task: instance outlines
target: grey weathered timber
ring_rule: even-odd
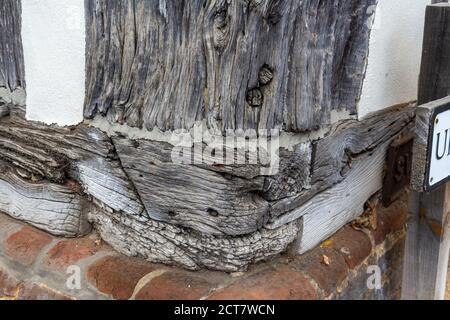
[[[285,198],[273,203],[271,207],[271,218],[274,220],[286,213],[299,208],[303,204],[317,194],[344,180],[349,173],[355,158],[380,146],[396,137],[406,128],[414,123],[414,112],[415,108],[411,105],[400,105],[375,113],[361,121],[352,120],[344,121],[333,126],[328,135],[324,138],[313,143],[313,157],[311,167],[311,180],[310,187],[300,192],[294,196]]]
[[[345,180],[329,189],[319,194],[302,207],[297,210],[296,215],[303,216],[303,228],[301,236],[299,238],[297,251],[301,254],[315,247],[332,235],[345,225],[361,215],[364,211],[364,206],[367,201],[382,188],[383,174],[386,158],[386,154],[389,143],[385,143],[371,152],[355,160],[354,165]]]
[[[313,221],[323,225],[315,231],[314,228],[307,228],[303,231],[311,232],[319,235],[315,238],[313,234],[306,236],[323,240],[322,233],[328,236],[332,234],[349,221],[349,217],[353,218],[362,213],[364,204],[370,197],[381,189],[383,176],[383,170],[388,142],[378,146],[373,150],[353,159],[353,164],[351,168],[343,181],[324,191],[316,195],[311,199],[296,209],[273,220],[267,227],[270,228],[277,228],[285,224],[306,216],[309,224]],[[311,249],[311,245],[306,245],[307,249]]]
[[[9,104],[3,103],[5,102],[0,102],[0,118],[1,118],[10,114],[10,108]]]
[[[320,234],[316,232],[299,233],[304,216],[308,214],[308,200],[315,196],[313,203],[326,207],[335,197],[322,192],[352,175],[349,163],[358,163],[372,152],[377,152],[411,123],[413,116],[410,106],[394,108],[361,121],[345,121],[336,126],[327,137],[314,142],[315,154],[320,149],[331,163],[327,171],[331,177],[341,174],[339,179],[327,179],[326,184],[312,183],[316,167],[311,171],[311,159],[315,163],[320,160],[311,157],[312,150],[310,142],[302,142],[289,149],[280,149],[280,170],[275,176],[264,176],[260,171],[264,166],[259,163],[248,165],[183,164],[171,163],[171,153],[174,147],[168,143],[148,140],[129,140],[120,135],[110,138],[97,128],[81,125],[69,128],[50,127],[27,121],[16,112],[0,120],[0,156],[15,168],[22,179],[43,184],[64,184],[75,179],[86,197],[108,209],[92,212],[90,218],[105,240],[122,252],[169,264],[178,264],[190,269],[207,268],[231,271],[245,269],[249,263],[271,257],[285,250],[299,235],[317,241],[349,219],[349,215],[333,216],[334,222]],[[351,152],[336,152],[334,148],[318,148],[322,142],[332,147],[332,139],[338,144],[346,145]],[[362,198],[370,197],[373,184],[359,190]],[[307,192],[308,196],[295,198],[296,204],[292,204],[290,195]],[[296,209],[303,210],[305,214],[297,214]],[[275,213],[275,209],[285,210],[280,214]],[[235,156],[244,151],[236,150]],[[343,161],[336,161],[339,156]]]
[[[63,185],[39,181],[37,182],[27,179],[22,178],[22,174],[17,173],[13,168],[0,161],[0,211],[4,212],[15,218],[26,222],[36,227],[58,236],[69,237],[75,237],[84,235],[92,229],[87,218],[89,207],[89,203],[77,189],[77,185],[73,182],[69,182]]]
[[[92,212],[90,218],[105,240],[122,252],[143,257],[153,261],[176,264],[192,269],[207,268],[230,271],[243,270],[252,262],[265,259],[284,251],[299,235],[308,237],[309,233],[300,233],[302,215],[281,223],[277,227],[265,225],[272,209],[265,206],[278,203],[264,199],[264,188],[274,179],[285,181],[309,175],[310,145],[302,143],[291,150],[282,150],[279,175],[263,177],[252,167],[247,171],[241,166],[187,165],[183,166],[170,163],[168,158],[171,147],[166,143],[146,140],[130,141],[119,136],[109,138],[99,130],[81,125],[70,128],[50,127],[26,121],[15,114],[0,120],[0,141],[4,142],[0,150],[0,155],[16,168],[22,179],[47,185],[56,182],[62,185],[73,179],[80,184],[80,190],[107,209]],[[375,134],[374,140],[362,149],[377,150],[402,130],[393,125],[383,131],[387,138],[381,138]],[[301,187],[294,181],[292,190],[309,190],[317,203],[325,205],[334,198],[330,195],[326,197],[309,187],[310,179],[306,178]],[[407,126],[410,113],[408,108],[389,110],[383,118],[395,119]],[[245,205],[239,204],[240,199],[262,205],[263,211],[245,212]],[[334,226],[325,229],[327,234],[341,223],[348,220],[336,217]],[[306,168],[288,162],[296,160]],[[249,201],[253,187],[256,192]],[[346,126],[347,130],[354,130],[353,126]],[[361,196],[370,196],[371,190]],[[365,156],[363,151],[357,158]],[[342,171],[339,165],[335,170]],[[369,119],[367,123],[377,122]]]
[[[263,190],[264,184],[264,177],[247,179],[210,170],[205,166],[186,165],[173,163],[171,152],[174,148],[171,144],[152,141],[131,141],[127,139],[114,138],[113,140],[122,164],[129,177],[136,187],[150,217],[158,220],[191,228],[207,234],[217,234],[238,235],[251,233],[261,228],[268,221],[269,203],[256,193]]]
[[[0,82],[0,88],[4,88],[11,92],[18,88],[25,88],[24,67],[23,51],[21,37],[21,0],[2,0],[0,3]],[[0,89],[0,103],[1,103],[2,95]]]
[[[220,132],[230,129],[283,129],[289,132],[300,132],[318,128],[329,123],[331,110],[347,111],[355,115],[365,73],[370,31],[377,0],[331,0],[280,1],[170,0],[117,0],[86,0],[87,50],[87,68],[85,116],[91,118],[98,114],[108,117],[110,121],[150,130],[158,128],[164,131],[179,129],[191,129],[197,121],[206,120],[209,127]]]
[[[449,202],[450,198],[450,189],[448,184],[444,184],[436,190],[430,193],[415,193],[411,198],[410,210],[411,214],[411,219],[408,224],[408,231],[405,248],[405,258],[403,272],[403,278],[402,299],[411,300],[424,300],[443,299],[445,294],[446,279],[448,267],[448,262],[450,247],[450,218],[449,214],[450,208]]]
[[[311,150],[308,144],[302,143],[295,146],[292,151],[280,149],[280,170],[275,176],[263,176],[253,169],[261,169],[261,165],[222,166],[208,165],[188,165],[173,163],[171,153],[174,147],[168,143],[142,140],[129,140],[122,137],[113,138],[121,162],[130,179],[136,187],[150,217],[159,220],[212,234],[240,235],[254,232],[266,224],[270,216],[275,219],[287,212],[294,211],[315,195],[340,182],[347,176],[353,161],[358,155],[374,149],[397,136],[403,129],[412,123],[414,116],[414,108],[407,106],[399,106],[384,112],[380,112],[361,122],[355,121],[344,122],[332,129],[329,136],[315,143],[315,155],[312,174],[310,170]],[[193,154],[194,150],[188,149],[189,155]]]
[[[315,143],[316,151],[322,143],[333,146],[321,149],[324,154],[312,163],[317,163],[323,156],[331,163],[327,165],[327,178],[313,184],[311,178],[322,166],[313,166],[314,170],[311,175],[311,149],[308,143],[300,143],[291,150],[280,149],[280,170],[275,176],[265,176],[261,174],[262,165],[210,165],[202,164],[186,165],[173,163],[171,157],[173,146],[167,143],[145,140],[131,141],[122,137],[113,137],[113,142],[97,129],[80,126],[74,130],[51,128],[28,123],[16,117],[4,120],[0,132],[0,153],[6,160],[36,176],[59,182],[68,177],[78,180],[86,192],[116,210],[138,215],[145,214],[158,221],[163,221],[209,234],[234,236],[248,234],[262,228],[270,218],[275,219],[298,208],[317,194],[343,180],[348,172],[342,166],[349,166],[353,158],[367,150],[373,149],[397,135],[413,118],[412,109],[399,107],[373,116],[362,122],[344,122],[329,136]],[[348,152],[334,152],[334,145],[347,145]]]
[[[78,180],[86,193],[106,203],[115,210],[137,215],[146,213],[133,186],[124,172],[115,154],[114,147],[109,137],[97,129],[84,126],[65,128],[51,127],[27,121],[20,116],[15,115],[0,120],[0,157],[14,166],[22,169],[29,176],[36,180],[46,180],[63,183],[68,179]]]
[[[416,112],[415,137],[413,151],[413,159],[411,177],[411,184],[414,191],[423,192],[426,184],[426,169],[429,165],[429,148],[431,147],[429,144],[429,140],[431,133],[430,129],[432,126],[433,117],[436,113],[438,107],[450,104],[450,96],[427,103],[418,107]]]
[[[262,195],[263,198],[271,202],[275,202],[279,200],[294,196],[310,188],[311,184],[311,172],[312,150],[312,146],[310,142],[306,143],[301,143],[293,147],[291,151],[284,148],[280,148],[279,153],[279,169],[277,173],[273,175],[269,175],[265,177],[264,189]]]
[[[284,251],[295,239],[301,227],[301,222],[296,221],[276,230],[261,229],[248,235],[232,237],[228,236],[216,236],[154,220],[149,218],[134,186],[125,173],[109,138],[96,128],[89,128],[83,125],[70,128],[49,127],[27,121],[16,115],[0,120],[0,137],[12,137],[10,147],[0,146],[0,156],[8,161],[8,166],[16,168],[15,176],[7,176],[0,188],[5,194],[0,203],[5,200],[5,205],[0,210],[56,234],[70,236],[58,231],[73,227],[73,218],[69,217],[61,221],[64,212],[85,216],[86,208],[78,207],[79,199],[87,200],[89,205],[90,219],[106,241],[120,251],[130,255],[143,257],[152,261],[179,265],[189,269],[207,268],[228,271],[245,270],[251,263],[271,257]],[[51,177],[41,176],[47,172],[54,173],[58,178],[58,183],[50,182]],[[55,166],[55,159],[63,159],[62,163],[69,163],[69,165]],[[43,153],[31,154],[38,145]],[[92,202],[100,204],[103,209],[97,210]],[[26,164],[30,161],[36,164],[27,169]],[[50,200],[55,202],[52,207],[47,205]],[[72,178],[79,184],[71,185]],[[40,208],[36,203],[36,199],[42,203]],[[65,187],[70,184],[74,189]],[[176,190],[176,185],[170,190]],[[13,199],[20,199],[18,203]],[[33,158],[28,159],[26,154]]]
[[[450,61],[450,29],[447,24],[450,20],[450,4],[442,2],[427,6],[426,13],[426,20],[424,33],[425,35],[423,43],[422,59],[419,83],[418,105],[422,105],[431,101],[443,98],[450,95],[450,63],[447,62]]]
[[[301,220],[291,223],[274,230],[262,229],[249,235],[234,237],[220,237],[204,234],[188,229],[182,228],[143,217],[118,214],[105,207],[101,206],[89,216],[103,238],[117,250],[127,255],[148,259],[149,261],[181,266],[188,269],[196,270],[204,268],[229,272],[244,271],[253,263],[270,258],[285,251],[296,238],[301,229]]]

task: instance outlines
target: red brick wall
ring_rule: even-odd
[[[377,230],[357,230],[347,226],[314,250],[302,256],[283,255],[273,260],[252,266],[248,272],[233,274],[206,271],[190,272],[177,268],[154,264],[120,255],[101,241],[95,233],[80,239],[62,239],[54,237],[0,214],[0,299],[227,299],[391,299],[399,296],[405,227],[407,212],[405,201],[398,201],[387,209],[377,208]],[[378,266],[382,273],[382,289],[370,290],[367,285],[368,266]],[[75,266],[80,272],[80,289],[72,289],[65,284],[72,273],[67,273],[69,266]]]

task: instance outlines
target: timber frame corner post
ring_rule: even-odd
[[[403,275],[402,299],[444,299],[450,244],[450,223],[449,219],[450,203],[450,128],[450,45],[450,4],[440,3],[427,6],[425,24],[422,63],[419,84],[418,105],[416,116],[416,122],[411,183],[412,187],[410,210],[412,217],[408,225],[408,231],[406,240]]]
[[[386,151],[391,142],[409,130],[414,118],[414,108],[407,105],[393,107],[371,115],[360,121],[348,116],[355,113],[366,69],[371,25],[377,0],[306,1],[138,0],[86,0],[86,87],[85,122],[73,128],[63,128],[27,121],[21,113],[0,118],[0,210],[53,234],[69,237],[83,236],[94,226],[104,240],[122,253],[193,270],[205,268],[230,272],[246,270],[250,264],[274,257],[296,244],[295,252],[300,254],[312,249],[361,214],[368,199],[381,190]],[[279,172],[273,175],[265,174],[266,165],[259,159],[253,163],[218,164],[209,158],[200,163],[179,164],[171,157],[176,145],[170,140],[174,132],[182,131],[190,137],[197,121],[204,123],[223,140],[225,131],[278,129],[287,137],[279,149]],[[236,158],[250,152],[233,144],[232,153]],[[345,110],[343,118],[332,124],[331,113]],[[197,144],[189,142],[186,152],[195,155]],[[19,4],[20,0],[5,0],[1,4]],[[203,150],[204,144],[199,143],[202,156],[211,157]],[[17,71],[6,68],[7,73]]]

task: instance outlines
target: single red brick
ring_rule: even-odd
[[[101,259],[90,266],[87,272],[87,278],[91,284],[95,286],[99,291],[105,294],[110,295],[115,299],[124,300],[129,299],[133,293],[134,289],[141,278],[156,269],[155,266],[140,260],[119,256],[108,256]]]
[[[42,232],[30,227],[26,226],[19,231],[11,235],[6,239],[4,243],[5,253],[12,259],[26,266],[31,266],[43,248],[47,245],[52,241],[52,237],[46,233]]]
[[[327,248],[317,248],[312,251],[296,258],[293,263],[298,269],[303,271],[315,280],[315,281],[324,292],[325,296],[329,296],[345,280],[348,275],[348,268],[345,259],[333,249]]]
[[[97,245],[92,237],[85,237],[85,238],[65,240],[59,242],[51,249],[50,249],[44,262],[44,266],[61,271],[66,271],[69,266],[74,265],[79,261],[86,258],[92,256],[99,251],[102,247]]]
[[[135,298],[138,300],[197,300],[207,295],[217,283],[213,283],[202,277],[194,274],[180,271],[178,272],[167,272],[153,279],[139,291]]]
[[[213,300],[311,300],[318,299],[317,292],[305,276],[301,273],[285,265],[272,267],[236,281],[231,285],[211,295],[208,299]]]
[[[339,253],[343,256],[349,268],[353,269],[359,265],[371,254],[372,246],[371,242],[369,238],[364,232],[355,230],[349,226],[345,227],[336,234],[322,244],[322,248],[333,248]]]
[[[372,231],[373,236],[376,245],[381,244],[386,238],[390,234],[400,230],[405,226],[409,216],[408,210],[408,206],[407,201],[403,199],[395,202],[387,208],[379,208],[377,216],[377,229]]]

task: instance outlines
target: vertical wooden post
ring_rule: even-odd
[[[444,298],[449,255],[450,240],[449,225],[450,197],[450,187],[448,183],[429,193],[412,192],[410,208],[412,218],[408,225],[408,232],[406,242],[403,278],[402,299],[423,299],[427,300]],[[424,39],[421,71],[419,83],[418,104],[420,105],[450,95],[450,4],[441,3],[428,6],[426,12]]]
[[[426,12],[422,60],[419,83],[418,102],[418,106],[450,95],[450,4],[446,3],[438,3],[427,7]]]
[[[402,299],[421,299],[428,300],[444,298],[450,245],[448,216],[450,195],[449,189],[447,185],[443,185],[439,189],[429,193],[414,193],[411,197],[411,202],[410,206],[412,217],[408,225],[408,233],[406,242],[402,294]]]

